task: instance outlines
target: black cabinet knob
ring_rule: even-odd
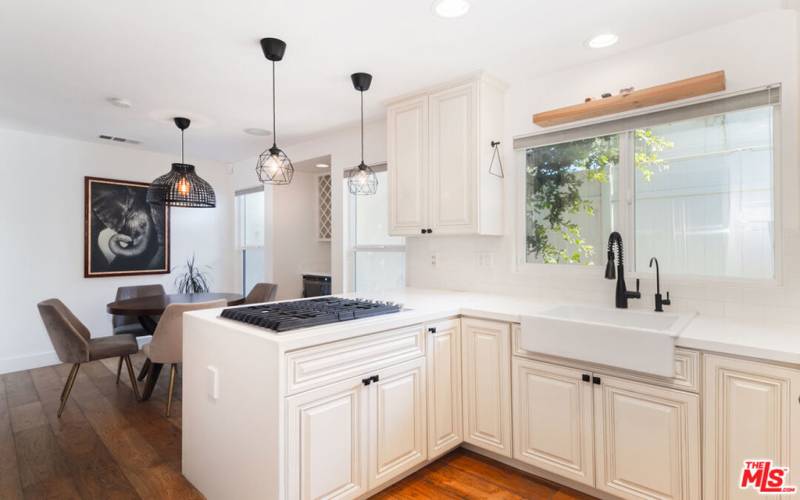
[[[428,234],[431,234],[433,232],[431,228],[428,228],[427,231]]]
[[[379,382],[379,374],[378,376],[377,374],[371,377],[370,378],[371,382]]]
[[[421,234],[426,234],[426,229],[422,229],[420,230]]]
[[[599,385],[601,384],[601,380],[600,377],[598,377],[594,376],[593,378],[592,376],[592,381],[594,384]]]
[[[362,380],[362,384],[365,386],[367,386],[371,384],[372,382],[372,378],[368,377],[363,379]]]
[[[432,327],[428,328],[428,330],[430,333],[436,333],[437,331],[435,327]]]
[[[589,374],[583,374],[582,377],[583,382],[590,382],[591,380],[591,378]]]

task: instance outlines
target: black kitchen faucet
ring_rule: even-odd
[[[623,243],[621,235],[615,231],[610,234],[608,241],[608,260],[605,274],[605,278],[610,280],[617,279],[615,299],[615,304],[617,308],[628,308],[628,298],[640,299],[642,294],[639,291],[639,279],[636,280],[636,292],[627,291],[624,277],[623,252]],[[617,254],[616,273],[614,268],[615,260],[614,248]]]

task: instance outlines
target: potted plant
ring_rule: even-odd
[[[175,283],[179,293],[185,294],[204,293],[209,292],[209,278],[207,274],[210,268],[204,265],[202,269],[196,262],[196,256],[193,254],[191,258],[187,259],[184,273],[176,278]]]

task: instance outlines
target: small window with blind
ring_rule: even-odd
[[[626,264],[634,270],[647,271],[649,259],[656,255],[663,269],[673,275],[762,280],[775,279],[775,215],[774,116],[781,100],[779,86],[690,105],[516,139],[514,144],[526,175],[522,203],[524,212],[523,264],[549,264],[590,265],[605,264],[605,245],[610,231],[620,231],[625,241]]]

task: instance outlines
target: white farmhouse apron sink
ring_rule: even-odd
[[[521,324],[520,347],[528,351],[595,363],[667,377],[674,377],[674,347],[675,339],[693,318],[694,314],[682,314],[647,312],[579,305],[560,305],[536,314],[522,317]]]

